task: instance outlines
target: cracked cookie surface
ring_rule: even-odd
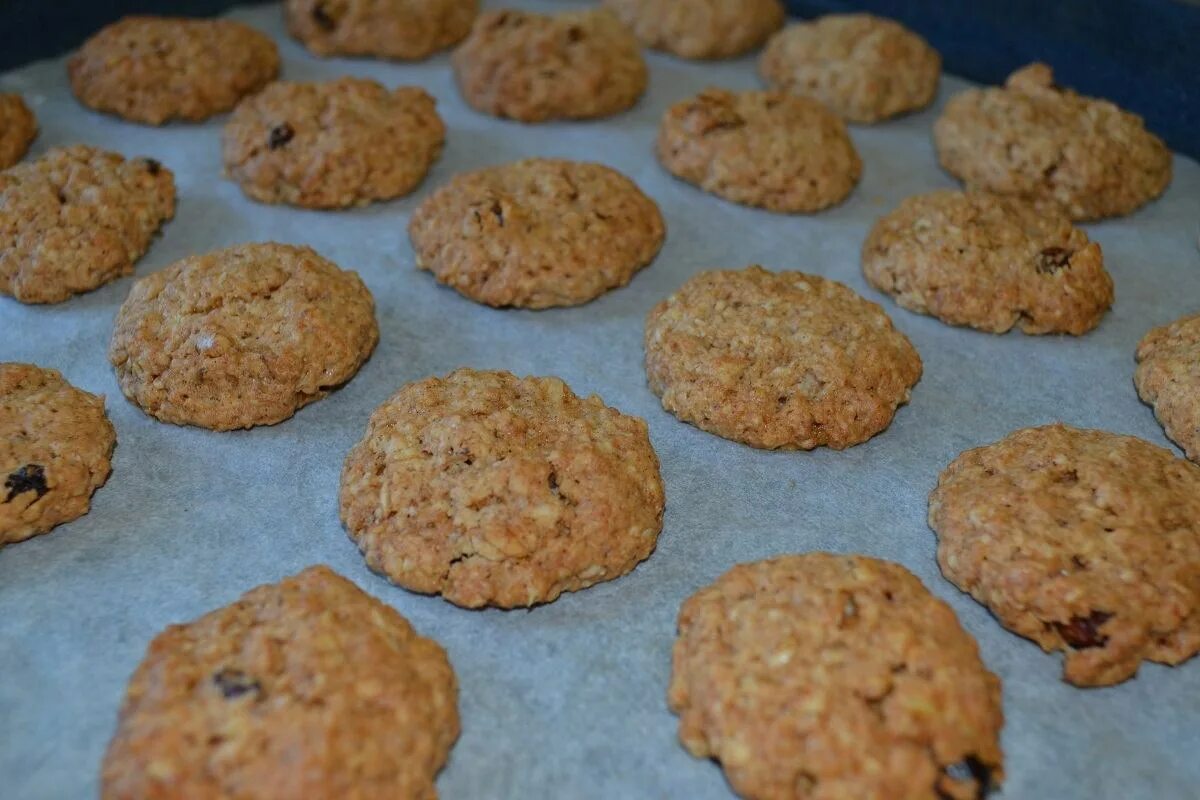
[[[479,0],[286,0],[284,10],[288,32],[318,56],[368,56],[401,60],[419,60],[456,43],[467,35],[478,12]]]
[[[182,260],[137,282],[117,314],[109,355],[124,395],[147,413],[165,422],[226,430],[278,423],[352,378],[374,349],[379,337],[372,296],[356,273],[345,271],[307,247],[268,243],[239,245]]]
[[[311,83],[277,82],[239,104],[222,133],[222,147],[225,171],[251,199],[266,203],[283,203],[310,208],[340,208],[395,198],[410,193],[418,186],[441,153],[446,129],[436,110],[434,99],[421,88],[403,86],[391,91],[371,79],[347,78]]]
[[[1006,628],[1039,644],[1046,651],[1065,651],[1064,678],[1077,686],[1108,686],[1132,677],[1144,659],[1174,666],[1200,651],[1200,467],[1139,438],[1057,425],[1018,430],[996,443],[964,452],[943,471],[929,501],[929,523],[938,536],[938,561],[946,578],[989,608]]]
[[[1003,723],[1000,681],[983,665],[976,645],[948,605],[934,597],[912,573],[896,564],[863,556],[808,553],[738,565],[690,597],[680,609],[668,701],[679,718],[679,739],[693,756],[718,760],[736,793],[755,800],[873,799],[978,800],[1003,781],[1003,758],[998,739]]]
[[[0,173],[0,292],[25,303],[57,303],[131,273],[161,225],[175,215],[175,188],[173,174],[155,159],[130,158],[83,145],[51,149],[39,159],[17,165]]]
[[[19,93],[0,93],[0,169],[6,169],[20,161],[28,151],[31,144],[37,135],[38,127],[36,118]]]
[[[731,92],[711,87],[693,98],[672,105],[663,116],[658,133],[657,156],[668,172],[706,191],[737,203],[780,212],[815,212],[843,201],[861,178],[862,164],[842,120],[818,101],[779,92]]]
[[[1135,374],[1135,382],[1140,398],[1152,406],[1167,435],[1182,448],[1192,461],[1200,463],[1200,314],[1193,314],[1149,331],[1139,343],[1136,353],[1138,364]]]
[[[759,47],[785,21],[785,10],[779,0],[604,0],[603,5],[615,13],[644,45],[688,59],[716,59],[737,56]]]
[[[1113,281],[1105,269],[1100,248],[1056,210],[1035,208],[1019,200],[980,192],[938,191],[905,199],[898,208],[876,222],[863,245],[862,269],[870,285],[892,296],[905,309],[934,316],[952,325],[964,325],[994,333],[1003,333],[1015,326],[1029,334],[1059,333],[1082,334],[1096,327],[1113,302]]]
[[[1043,64],[1032,64],[1010,75],[1003,87],[966,90],[951,99],[934,126],[934,140],[941,165],[970,188],[1020,197],[1034,203],[1058,205],[1074,220],[1092,220],[1128,214],[1163,193],[1172,178],[1172,155],[1163,142],[1145,128],[1142,118],[1104,100],[1084,96],[1054,84],[1052,71]]]
[[[257,587],[234,602],[186,624],[171,625],[155,637],[129,683],[117,727],[102,764],[100,797],[105,800],[210,798],[214,800],[328,798],[433,800],[437,795],[434,780],[459,734],[456,677],[444,650],[433,640],[418,635],[403,616],[322,565],[275,583]]]
[[[756,447],[772,449],[810,449],[820,446],[841,449],[865,441],[887,427],[921,375],[922,365],[917,351],[877,304],[867,301],[839,282],[798,272],[769,272],[756,265],[744,269],[701,272],[649,312],[644,340],[648,383],[667,411],[707,432]]]
[[[262,88],[278,74],[281,60],[274,42],[259,31],[233,20],[151,16],[128,16],[92,35],[68,62],[69,81],[76,96],[85,106],[136,122],[157,125],[173,120],[198,121],[233,108],[239,99]]]
[[[111,471],[111,457],[116,441],[115,431],[106,414],[103,398],[73,387],[57,371],[21,363],[0,363],[0,475],[5,476],[0,493],[0,546],[27,539],[88,513],[92,493],[105,483]]]
[[[506,9],[486,12],[478,17],[468,38],[455,50],[451,60],[462,98],[477,111],[524,122],[538,122],[556,119],[583,119],[609,116],[632,107],[645,91],[649,74],[637,41],[611,12],[600,9],[566,12],[550,15]]]
[[[364,438],[349,452],[343,469],[340,498],[341,519],[371,568],[413,592],[436,594],[459,606],[509,608],[551,602],[565,591],[579,590],[626,574],[653,552],[662,523],[664,492],[657,459],[643,421],[606,406],[598,397],[579,398],[558,378],[518,378],[508,373],[460,369],[443,378],[429,378],[406,385],[372,414]]]
[[[458,175],[417,207],[408,227],[418,268],[430,271],[436,279],[478,302],[497,307],[514,306],[532,308],[578,305],[629,282],[635,273],[653,261],[665,238],[665,225],[657,205],[624,175],[603,165],[554,159],[531,159]]]

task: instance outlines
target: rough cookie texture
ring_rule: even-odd
[[[598,397],[579,398],[558,378],[518,378],[508,373],[460,369],[443,378],[429,378],[406,385],[373,413],[364,438],[350,451],[343,470],[340,500],[342,520],[371,568],[412,591],[437,594],[462,607],[496,606],[510,608],[554,601],[562,592],[579,590],[626,574],[653,551],[662,523],[665,493],[645,422],[605,406]]]
[[[844,118],[854,122],[872,123],[926,107],[935,96],[941,69],[940,55],[921,37],[896,21],[867,14],[831,14],[810,21],[793,24],[772,38],[760,59],[759,70],[764,79],[774,88],[818,99]]]
[[[286,25],[290,34],[319,56],[345,55],[377,57],[402,60],[419,60],[458,42],[467,35],[478,11],[478,0],[286,0],[284,7]]]
[[[645,329],[646,370],[650,387],[668,412],[708,432],[760,448],[809,449],[824,445],[838,450],[864,441],[886,428],[922,373],[921,359],[907,338],[895,329],[886,312],[838,282],[798,272],[771,273],[756,265],[740,270],[701,272],[649,312]]]
[[[666,229],[658,206],[624,175],[599,164],[549,159],[532,159],[458,175],[422,203],[410,219],[409,233],[418,266],[468,297],[486,305],[540,308],[581,304],[630,281],[633,275],[652,261],[662,245]]]
[[[862,556],[809,553],[739,565],[688,599],[680,610],[668,700],[680,717],[679,738],[693,756],[717,758],[736,793],[755,800],[833,800],[838,799],[979,800],[1004,778],[998,734],[1003,724],[1000,681],[983,666],[976,644],[947,605],[933,596],[914,575],[899,565]]]
[[[0,494],[0,545],[22,541],[88,513],[93,492],[106,482],[111,470],[110,458],[116,442],[115,430],[106,416],[103,397],[90,394],[71,386],[58,371],[20,363],[0,363],[0,473],[4,478]]]
[[[1149,331],[1139,343],[1136,353],[1138,364],[1135,374],[1135,384],[1142,400],[1153,406],[1155,414],[1168,436],[1180,446],[1191,460],[1200,463],[1200,314],[1194,314]]]
[[[184,259],[137,282],[117,314],[109,355],[124,394],[147,413],[165,422],[226,430],[278,423],[348,381],[366,360],[379,340],[372,296],[355,272],[345,271],[307,247],[268,243],[240,245]]]
[[[27,152],[38,131],[38,125],[35,117],[19,94],[11,93],[0,93],[0,169],[6,169],[20,161]]]
[[[1080,95],[1054,84],[1051,70],[1045,64],[1032,64],[1012,74],[1003,88],[970,89],[951,99],[934,126],[934,139],[942,166],[970,187],[1061,206],[1075,221],[1126,215],[1161,194],[1171,181],[1171,154],[1163,142],[1145,128],[1142,118],[1106,101]]]
[[[684,58],[697,59],[713,59],[737,56],[757,48],[774,32],[782,26],[785,19],[785,10],[779,0],[604,0],[603,5],[613,11],[644,45],[655,49],[663,50]]]
[[[929,314],[953,325],[966,325],[989,332],[1003,333],[1015,326],[1030,334],[1059,333],[1082,334],[1097,326],[1113,301],[1113,283],[1104,266],[1101,248],[1055,209],[1037,209],[1022,201],[980,192],[937,191],[905,199],[898,208],[875,223],[862,248],[862,267],[868,281],[909,310]]]
[[[102,763],[102,800],[135,800],[344,798],[359,800],[436,800],[434,781],[459,733],[456,678],[444,650],[433,640],[419,636],[404,617],[324,566],[315,566],[280,582],[257,587],[232,604],[209,613],[188,624],[172,625],[155,637],[129,683],[116,730]]]
[[[468,38],[454,52],[452,60],[455,76],[465,102],[480,112],[526,122],[604,117],[631,108],[645,91],[649,75],[637,41],[610,11],[599,9],[544,15],[514,10],[487,11],[478,17]]]
[[[657,151],[659,160],[670,173],[709,192],[735,202],[779,212],[814,212],[836,204],[849,195],[861,176],[862,164],[842,120],[814,99],[773,92],[731,92],[711,87],[692,99],[676,103],[664,114],[658,134]]]
[[[131,273],[163,222],[174,217],[175,189],[173,174],[156,160],[146,158],[126,159],[117,154],[82,145],[53,149],[35,161],[19,164],[0,174],[0,292],[26,303],[57,303]]]
[[[962,453],[942,473],[929,501],[929,522],[939,536],[938,559],[945,577],[988,607],[1005,627],[1038,643],[1045,651],[1065,650],[1064,678],[1077,686],[1111,685],[1132,677],[1144,659],[1174,666],[1200,650],[1200,468],[1139,438],[1057,425],[1019,430],[999,442]]]
[[[264,203],[282,203],[311,208],[340,208],[403,196],[417,187],[442,151],[446,129],[435,108],[435,100],[421,88],[403,87],[391,90],[372,80],[349,77],[314,83],[277,82],[239,104],[223,131],[223,157],[227,175],[238,182],[247,196]]]
[[[94,34],[67,63],[70,82],[76,97],[87,107],[138,122],[157,126],[171,120],[199,121],[233,108],[239,99],[262,88],[279,74],[280,58],[274,42],[259,31],[233,20],[150,16],[128,16]]]

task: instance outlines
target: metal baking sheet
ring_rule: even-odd
[[[1133,348],[1146,329],[1200,308],[1200,165],[1177,156],[1174,183],[1163,198],[1132,217],[1089,226],[1115,279],[1117,303],[1097,331],[1081,338],[982,335],[906,312],[864,285],[858,251],[871,222],[910,194],[955,184],[936,165],[929,129],[944,101],[967,84],[947,76],[933,109],[890,123],[851,131],[865,163],[863,182],[844,205],[814,216],[781,216],[728,204],[668,177],[652,156],[657,120],[668,105],[709,85],[757,87],[753,58],[701,65],[652,54],[650,91],[634,111],[605,121],[528,127],[476,115],[458,98],[445,55],[412,66],[361,60],[316,60],[285,36],[278,5],[241,9],[232,15],[270,33],[280,43],[288,79],[330,78],[349,73],[428,89],[450,127],[446,153],[415,196],[334,214],[255,205],[220,175],[219,120],[151,129],[89,113],[72,100],[62,60],[38,63],[0,77],[0,89],[24,91],[42,121],[34,152],[78,141],[163,160],[178,176],[179,212],[136,269],[143,276],[190,254],[247,241],[302,242],[361,274],[376,298],[383,341],[349,385],[277,426],[228,434],[156,423],[122,398],[105,356],[114,315],[133,282],[126,278],[60,305],[33,308],[0,297],[0,357],[58,368],[77,386],[104,394],[119,437],[112,475],[87,516],[0,554],[0,796],[22,799],[95,797],[98,768],[128,678],[155,633],[314,563],[327,563],[397,609],[448,649],[461,683],[462,735],[437,785],[445,798],[731,798],[718,766],[685,754],[665,700],[677,609],[683,599],[737,562],[810,549],[857,552],[900,561],[953,606],[1004,683],[1006,798],[1191,798],[1200,782],[1200,660],[1173,669],[1152,665],[1120,687],[1084,691],[1060,682],[1060,659],[1001,629],[987,612],[940,577],[934,560],[935,538],[925,524],[926,498],[939,470],[962,449],[995,440],[1018,427],[1057,420],[1167,441],[1132,386]],[[575,389],[647,419],[662,465],[669,504],[657,552],[630,575],[528,611],[468,611],[394,587],[368,571],[338,522],[336,495],[342,457],[363,432],[369,413],[403,383],[464,365],[561,376]],[[842,452],[764,453],[701,432],[664,413],[644,382],[641,339],[644,316],[652,305],[700,269],[757,264],[828,275],[883,303],[924,357],[925,375],[889,429],[869,442]],[[488,309],[466,300],[415,269],[405,230],[413,207],[454,173],[527,155],[599,159],[629,175],[660,204],[669,228],[659,259],[628,285],[583,307],[539,312]]]

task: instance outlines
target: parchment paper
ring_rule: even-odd
[[[177,215],[136,268],[141,277],[187,255],[249,240],[305,243],[362,276],[376,298],[383,340],[372,358],[345,388],[274,427],[224,434],[157,423],[123,399],[105,356],[114,314],[133,283],[129,277],[59,305],[34,308],[0,297],[0,358],[59,368],[74,385],[105,395],[119,441],[110,482],[96,493],[91,513],[44,536],[0,550],[0,796],[13,799],[95,797],[98,769],[128,677],[157,631],[236,599],[246,589],[325,562],[398,610],[448,649],[461,683],[462,735],[438,784],[444,798],[731,798],[718,766],[690,757],[676,741],[677,721],[664,702],[680,601],[737,562],[814,549],[864,553],[902,562],[951,603],[1004,683],[1006,798],[1193,798],[1200,782],[1200,659],[1174,669],[1151,665],[1120,687],[1084,691],[1060,682],[1060,659],[1003,630],[986,611],[941,578],[935,563],[935,537],[925,524],[926,498],[940,469],[963,449],[996,440],[1018,427],[1058,420],[1169,442],[1132,387],[1133,348],[1146,329],[1200,308],[1200,165],[1177,156],[1174,183],[1163,198],[1132,217],[1089,226],[1115,279],[1117,304],[1097,330],[1081,338],[982,335],[909,313],[865,286],[858,251],[871,222],[910,194],[955,184],[936,164],[929,129],[945,100],[967,84],[948,76],[932,110],[852,133],[866,166],[862,182],[845,205],[815,216],[781,216],[728,204],[667,176],[651,153],[657,121],[667,105],[711,85],[757,87],[753,58],[699,65],[652,54],[650,91],[635,110],[607,121],[528,127],[469,112],[456,92],[445,55],[412,66],[364,60],[317,60],[287,38],[277,4],[233,13],[278,40],[288,79],[330,78],[347,73],[424,87],[436,96],[450,132],[444,156],[415,196],[336,214],[256,205],[220,176],[219,132],[224,120],[152,129],[89,113],[69,93],[62,60],[39,63],[0,78],[0,89],[22,91],[34,105],[43,129],[32,153],[79,141],[161,160],[176,172],[180,197]],[[561,376],[574,388],[648,420],[667,486],[668,511],[656,554],[630,575],[528,611],[468,611],[397,588],[368,571],[338,522],[336,496],[342,457],[363,432],[369,413],[403,383],[463,365]],[[769,453],[706,435],[664,413],[644,382],[641,341],[644,316],[652,305],[700,269],[754,264],[801,269],[838,279],[884,305],[924,357],[925,375],[886,433],[844,452]],[[668,224],[667,242],[658,259],[627,286],[583,307],[539,312],[488,310],[416,272],[404,229],[415,205],[456,172],[526,156],[558,156],[600,160],[628,174],[660,204]]]

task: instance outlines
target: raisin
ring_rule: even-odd
[[[548,487],[553,493],[558,494],[559,487],[558,476],[556,471],[552,469],[548,476]]]
[[[1068,266],[1071,254],[1071,251],[1065,249],[1060,247],[1049,247],[1042,250],[1038,256],[1037,268],[1038,272],[1045,274],[1052,274]]]
[[[577,26],[570,26],[567,31],[567,38],[569,43],[577,43],[583,40],[584,36],[583,30]]]
[[[1084,649],[1102,647],[1107,643],[1108,637],[1099,633],[1099,627],[1114,615],[1101,611],[1092,611],[1087,617],[1073,616],[1068,623],[1054,622],[1054,626],[1068,645],[1074,649]]]
[[[326,31],[331,31],[335,29],[337,25],[337,21],[329,13],[326,9],[324,3],[319,2],[313,6],[311,17],[318,27]]]
[[[22,493],[32,491],[36,493],[36,499],[39,499],[49,491],[46,481],[44,467],[36,464],[27,464],[10,474],[5,481],[4,486],[9,490],[4,502],[9,502]]]
[[[294,137],[295,133],[292,127],[287,123],[283,123],[272,128],[269,133],[268,144],[269,148],[273,150],[277,149],[287,144]]]
[[[152,158],[144,159],[148,172],[153,176],[157,176],[160,172],[162,168],[162,163]]]
[[[500,226],[504,228],[505,222],[505,218],[502,206],[499,201],[494,201],[491,206],[490,211],[497,219]]]
[[[973,755],[967,755],[963,760],[946,766],[943,770],[945,777],[956,783],[964,783],[973,779],[976,786],[976,798],[982,800],[992,789],[993,772],[991,768]],[[939,798],[948,798],[952,797],[938,786],[937,791]]]
[[[221,692],[226,699],[233,699],[248,694],[253,694],[256,701],[262,698],[263,692],[261,684],[240,670],[229,668],[223,668],[213,675],[213,682]]]

